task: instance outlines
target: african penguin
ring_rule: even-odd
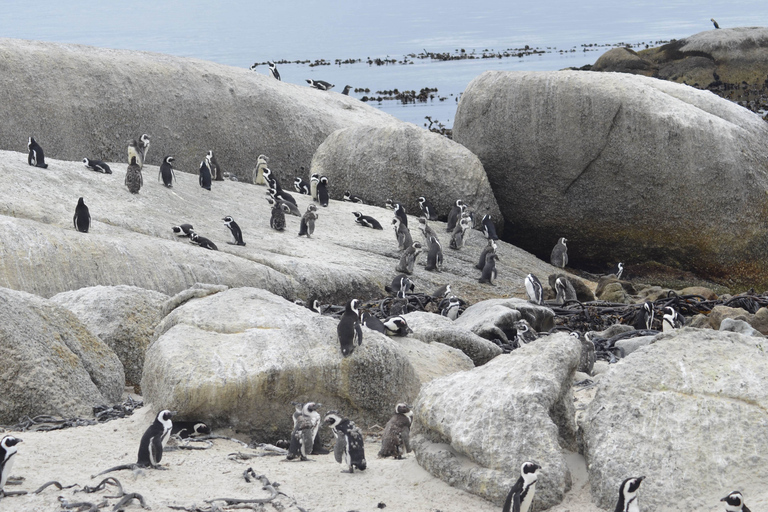
[[[422,251],[422,245],[418,242],[412,242],[412,244],[403,251],[399,262],[395,270],[407,274],[412,274],[415,264],[417,258]]]
[[[487,254],[492,251],[496,252],[497,245],[493,239],[488,239],[487,245],[483,250],[480,255],[478,263],[474,266],[479,270],[483,270],[485,263]]]
[[[380,457],[387,457],[392,456],[396,459],[403,459],[403,454],[411,452],[410,439],[410,430],[413,419],[413,413],[410,406],[404,403],[398,403],[395,409],[395,413],[388,421],[384,429],[382,436],[382,445],[378,455]]]
[[[515,340],[518,347],[522,346],[523,344],[527,344],[538,339],[538,335],[531,325],[530,325],[526,319],[522,319],[517,321],[513,324],[515,328],[516,332]]]
[[[408,227],[408,220],[405,208],[399,203],[394,203],[394,213],[396,217],[400,219],[401,223],[407,227]]]
[[[409,277],[404,274],[398,274],[392,281],[391,285],[385,285],[385,290],[389,293],[398,296],[402,295],[403,298],[407,292],[413,292],[414,288],[414,284]]]
[[[224,177],[213,151],[209,150],[205,158],[209,164],[209,168],[211,171],[212,177],[214,181],[224,181]]]
[[[316,173],[313,173],[310,178],[310,193],[313,201],[318,201],[318,195],[317,190],[319,183],[320,179],[320,175]]]
[[[353,195],[349,191],[345,191],[344,195],[343,196],[343,201],[356,203],[363,204],[363,200],[359,196]]]
[[[247,244],[243,241],[243,237],[241,229],[231,216],[227,216],[222,219],[225,224],[229,230],[232,236],[232,242],[227,242],[231,245],[245,246]]]
[[[352,299],[346,305],[337,327],[337,335],[343,356],[349,356],[354,351],[355,345],[361,345],[362,341],[363,335],[360,323],[360,316],[358,308],[360,301],[357,299]]]
[[[270,205],[279,204],[285,213],[299,217],[303,216],[302,215],[296,204],[285,201],[284,200],[273,196],[277,196],[273,189],[269,188],[267,192],[271,195],[266,198]]]
[[[455,202],[448,216],[446,230],[449,232],[453,232],[456,226],[465,207],[464,202],[460,199]]]
[[[442,246],[436,236],[430,236],[428,244],[428,252],[427,261],[425,266],[425,270],[430,271],[434,270],[438,271],[442,271],[443,263],[443,257]]]
[[[73,219],[74,227],[79,231],[84,233],[88,233],[91,219],[88,207],[85,205],[83,197],[80,197],[77,204],[74,215]]]
[[[3,495],[5,486],[10,475],[15,461],[15,456],[17,452],[17,444],[23,442],[22,439],[9,435],[5,435],[0,442],[0,495]]]
[[[447,299],[447,304],[441,309],[440,314],[452,320],[456,320],[460,314],[461,300],[454,296],[452,296]]]
[[[257,166],[253,172],[252,179],[253,184],[258,185],[265,185],[265,181],[263,175],[263,171],[267,166],[268,161],[268,157],[262,154],[258,156],[257,162]]]
[[[141,166],[137,164],[137,157],[135,156],[131,156],[130,163],[127,169],[124,182],[130,193],[137,194],[143,185],[143,178],[141,170]]]
[[[142,134],[138,142],[138,148],[141,152],[141,156],[142,168],[145,161],[146,163],[146,155],[148,151],[150,144],[150,138],[148,134]]]
[[[200,187],[210,191],[211,190],[212,176],[210,164],[209,160],[207,159],[202,160],[199,169],[199,183]]]
[[[349,93],[352,88],[352,86],[348,85],[346,85],[343,90],[341,94],[344,95],[349,95]]]
[[[641,483],[645,476],[628,478],[621,483],[620,487],[618,500],[614,512],[640,512],[638,501],[638,490]]]
[[[370,216],[365,215],[360,212],[352,212],[356,218],[355,222],[362,226],[367,227],[378,230],[382,230],[383,228],[379,222],[374,218]]]
[[[653,329],[653,325],[655,313],[653,305],[650,301],[646,301],[643,305],[637,312],[632,322],[633,327],[638,330],[648,329],[649,330]]]
[[[445,284],[440,287],[433,292],[432,295],[433,297],[446,298],[451,294],[451,285],[449,284]]]
[[[315,225],[315,221],[318,219],[317,208],[314,204],[310,204],[301,219],[300,226],[299,236],[307,236],[307,238],[310,238],[314,231]]]
[[[143,153],[138,142],[134,139],[128,140],[128,146],[127,150],[128,154],[128,162],[131,163],[135,157],[135,162],[139,169],[143,169]]]
[[[521,475],[511,489],[504,503],[502,512],[529,512],[534,496],[536,483],[538,477],[536,473],[540,466],[532,462],[524,462],[521,467]]]
[[[297,206],[297,202],[293,196],[284,190],[279,188],[277,189],[271,187],[268,189],[268,193],[277,200],[284,202],[294,204],[292,205]]]
[[[531,273],[526,276],[525,281],[525,289],[530,301],[536,304],[543,305],[543,287],[541,283],[537,277]]]
[[[387,329],[382,321],[377,317],[367,311],[363,311],[361,314],[361,324],[371,330],[385,334]]]
[[[404,337],[413,332],[411,328],[409,327],[405,318],[399,315],[386,318],[382,323],[385,329],[384,334],[391,337]]]
[[[28,142],[28,165],[43,168],[47,168],[48,166],[45,162],[44,152],[41,146],[37,143],[33,137],[29,137]]]
[[[622,274],[624,269],[624,266],[622,262],[619,262],[617,266],[617,271],[615,274],[617,279],[621,279]]]
[[[499,259],[495,251],[489,251],[486,256],[486,261],[483,269],[482,274],[478,281],[481,283],[487,283],[491,285],[495,285],[493,281],[497,278],[497,271],[495,262]]]
[[[171,228],[173,232],[182,237],[188,237],[192,234],[194,229],[192,225],[184,223],[178,226],[174,226]]]
[[[319,414],[315,410],[320,406],[312,401],[302,405],[301,411],[298,415],[294,413],[294,428],[291,437],[289,451],[287,459],[292,460],[299,456],[301,461],[306,461],[312,452],[315,436],[319,427]]]
[[[469,217],[463,214],[458,224],[454,228],[449,245],[449,247],[456,250],[460,249],[464,246],[466,234],[471,228],[471,221]]]
[[[173,168],[174,156],[166,156],[163,161],[159,169],[159,175],[158,177],[162,179],[163,184],[168,188],[172,188],[175,175]]]
[[[418,200],[419,206],[422,212],[427,220],[438,220],[438,215],[436,211],[432,205],[424,196],[420,196],[417,200]]]
[[[204,237],[199,236],[197,233],[192,232],[190,235],[190,243],[194,244],[206,249],[217,251],[218,249],[216,245],[210,240]]]
[[[398,245],[398,250],[404,250],[412,245],[413,241],[408,228],[406,225],[403,225],[400,218],[396,216],[392,220],[392,225],[397,239]]]
[[[112,174],[111,168],[104,162],[99,160],[84,158],[83,163],[86,168],[93,171],[98,172],[105,174]]]
[[[395,205],[396,203],[391,199],[389,198],[385,200],[385,206],[386,208],[394,210]]]
[[[737,491],[732,491],[729,495],[719,500],[726,503],[726,512],[751,512],[749,508],[745,505],[743,496],[741,492]]]
[[[329,202],[328,182],[328,178],[325,176],[321,176],[318,183],[317,188],[317,195],[318,201],[323,207],[327,207]]]
[[[556,296],[555,303],[559,305],[565,304],[567,302],[577,300],[577,295],[574,287],[570,280],[564,277],[558,277],[555,282],[555,286]]]
[[[211,433],[210,427],[205,423],[197,421],[188,421],[180,422],[174,421],[172,425],[171,435],[177,435],[182,439],[193,437],[197,435],[207,435]]]
[[[310,185],[300,177],[295,177],[294,184],[294,189],[299,193],[305,195],[310,195]]]
[[[498,238],[495,227],[490,214],[487,214],[483,216],[481,223],[483,228],[483,233],[486,238],[490,240],[498,240]]]
[[[344,436],[337,430],[337,426],[344,420],[336,410],[332,410],[327,412],[323,422],[331,428],[335,441],[334,446],[334,457],[338,463],[342,463],[344,455],[346,440]]]
[[[268,61],[269,72],[272,77],[273,78],[281,82],[281,78],[276,65],[273,61]]]
[[[561,268],[565,268],[568,263],[567,247],[566,245],[567,239],[561,237],[556,244],[553,249],[551,253],[550,261],[552,265]]]
[[[329,82],[321,80],[306,79],[306,82],[312,87],[324,91],[331,90],[334,86],[334,84],[330,84]]]
[[[278,231],[283,231],[286,225],[285,216],[285,211],[283,203],[274,200],[270,202],[272,205],[270,221],[270,227]],[[268,198],[269,201],[272,198]]]
[[[175,412],[167,410],[163,410],[158,413],[153,422],[144,433],[141,439],[138,454],[137,466],[154,468],[161,462],[163,450],[171,434],[172,426],[172,421],[171,419]]]
[[[343,419],[335,427],[340,437],[343,441],[343,454],[344,460],[348,468],[347,472],[354,473],[355,468],[362,471],[367,468],[367,464],[364,451],[364,441],[362,431],[351,421],[347,419]]]
[[[662,329],[663,332],[669,332],[675,329],[678,329],[683,327],[685,323],[683,317],[672,307],[668,306],[663,308],[665,313],[663,316]]]
[[[431,250],[431,242],[432,238],[438,239],[436,232],[428,225],[428,220],[424,215],[419,218],[419,228],[426,242],[428,251]]]

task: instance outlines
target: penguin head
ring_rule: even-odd
[[[147,135],[146,133],[141,135],[140,140],[145,146],[148,146],[150,142],[150,138],[148,134]]]
[[[322,183],[326,185],[328,184],[328,178],[325,176],[321,176],[320,179],[320,183]]]
[[[0,442],[0,446],[5,450],[6,458],[11,454],[16,453],[17,450],[16,445],[19,443],[23,442],[22,439],[15,437],[11,435],[5,435]]]
[[[233,222],[233,218],[231,216],[227,216],[222,219],[225,224],[229,224]]]
[[[320,404],[313,402],[308,402],[303,406],[302,410],[303,414],[308,415],[313,412],[317,410],[318,408],[322,406],[322,404]]]
[[[623,481],[620,487],[620,494],[624,499],[624,503],[627,503],[630,499],[634,499],[637,495],[638,490],[642,480],[646,477],[642,476],[640,477],[630,477]]]
[[[314,83],[315,82],[311,79],[306,79],[306,81],[311,87]]]
[[[353,299],[348,302],[347,306],[347,310],[352,312],[356,314],[359,318],[360,314],[359,307],[360,301],[357,299]]]
[[[355,215],[356,219],[360,219],[361,218],[363,214],[360,212],[351,212]]]
[[[214,159],[214,154],[212,150],[210,150],[207,152],[206,159],[208,159],[210,161]]]
[[[171,419],[177,412],[168,410],[163,410],[158,413],[155,421],[160,423],[166,428],[171,428],[172,424]]]
[[[335,428],[342,420],[342,418],[336,410],[332,410],[327,412],[324,419],[324,423],[328,424],[331,428]]]
[[[255,71],[258,66],[258,63],[253,63],[255,64],[251,65],[249,69],[252,71]]]
[[[193,428],[194,432],[198,434],[202,434],[206,435],[211,433],[211,429],[210,428],[207,424],[200,422],[201,423],[196,423]]]
[[[262,163],[266,164],[268,161],[268,157],[262,154],[260,155],[259,155],[257,159],[257,163]]]
[[[272,171],[267,167],[266,167],[263,169],[263,173],[262,173],[265,178],[265,179],[272,176]]]
[[[390,209],[394,209],[394,206],[395,204],[393,200],[388,198],[385,202],[385,207]]]
[[[175,158],[172,156],[167,156],[164,158],[164,162],[170,165],[174,162]]]
[[[726,503],[726,512],[738,512],[742,511],[744,504],[743,496],[741,492],[737,491],[733,491],[727,496],[719,500]]]
[[[343,196],[343,200],[349,201],[351,198],[351,192],[349,191],[345,191]]]
[[[411,406],[405,403],[398,403],[395,408],[395,413],[398,414],[405,414],[409,412],[411,412]]]
[[[90,162],[88,158],[83,158],[83,163],[86,168],[89,168],[90,164]]]
[[[541,467],[537,464],[531,461],[527,461],[522,464],[521,469],[521,476],[524,481],[526,486],[529,485],[537,480],[538,476],[536,473]]]
[[[31,148],[36,142],[34,138],[30,136],[28,140],[28,148]]]
[[[82,207],[85,206],[84,202],[84,198],[82,197],[80,197],[78,201],[78,207]]]
[[[383,322],[387,329],[397,332],[399,334],[403,335],[414,332],[408,325],[405,319],[401,316],[396,316],[390,318]]]
[[[423,196],[419,196],[417,199],[418,202],[422,207],[426,201],[426,198]]]
[[[309,204],[307,210],[309,212],[313,212],[317,211],[317,206],[313,204]]]
[[[270,68],[274,68],[276,67],[275,63],[271,61],[267,61],[268,65]]]
[[[563,237],[561,237],[558,242],[561,245],[566,246],[567,239]]]

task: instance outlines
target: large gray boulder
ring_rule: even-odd
[[[50,300],[70,310],[94,334],[111,348],[124,366],[126,385],[138,385],[141,381],[145,352],[157,325],[164,316],[163,307],[170,297],[162,293],[131,286],[122,285],[118,286],[96,286],[58,294]]]
[[[207,151],[213,149],[221,168],[249,182],[259,154],[268,155],[270,168],[285,180],[293,178],[293,171],[301,166],[308,168],[314,152],[328,135],[339,128],[361,124],[383,124],[400,121],[349,96],[278,81],[261,73],[200,60],[146,52],[106,49],[78,45],[0,38],[0,88],[5,106],[0,114],[0,149],[26,151],[26,138],[32,134],[45,151],[46,157],[78,161],[86,157],[112,162],[127,162],[127,141],[146,133],[152,137],[147,162],[158,166],[166,155],[174,155],[177,169],[196,173]]]
[[[414,405],[415,417],[413,441],[418,462],[423,468],[454,486],[479,495],[500,505],[519,475],[519,468],[524,461],[533,460],[542,466],[536,494],[537,508],[546,509],[560,502],[571,484],[571,476],[565,460],[564,449],[574,450],[576,446],[576,432],[571,381],[579,363],[580,343],[572,337],[559,332],[545,341],[531,343],[475,369],[434,380],[424,385]]]
[[[502,340],[505,344],[510,342],[508,335],[515,331],[515,321],[526,320],[537,332],[546,332],[554,327],[554,312],[547,307],[534,304],[525,300],[514,298],[507,299],[491,299],[479,302],[468,307],[460,317],[455,321],[456,325],[470,330],[481,337],[491,340],[498,339]]]
[[[379,126],[358,126],[340,129],[329,135],[313,156],[311,172],[329,177],[332,198],[341,199],[346,190],[363,198],[367,203],[383,206],[387,198],[399,202],[411,213],[419,215],[418,196],[426,196],[441,216],[446,217],[457,199],[462,199],[473,210],[483,214],[490,213],[495,221],[500,235],[503,224],[499,209],[480,160],[464,147],[445,137],[407,123],[398,123]]]
[[[51,415],[74,417],[93,416],[93,406],[118,403],[121,399],[125,378],[121,363],[112,350],[94,335],[68,310],[48,300],[23,292],[0,288],[0,359],[3,363],[0,367],[0,424],[14,424],[24,416]]]
[[[659,335],[653,344],[638,350],[610,368],[599,380],[596,394],[582,425],[593,498],[601,508],[614,507],[618,486],[626,477],[643,475],[647,477],[641,489],[641,510],[712,510],[712,505],[732,490],[741,490],[753,502],[767,499],[768,463],[768,359],[762,339],[731,333],[686,328],[670,334]]]
[[[623,74],[568,71],[548,72],[513,72],[487,71],[471,82],[460,100],[454,126],[454,139],[479,155],[505,218],[516,222],[511,242],[546,258],[560,236],[569,239],[569,260],[573,266],[649,260],[690,270],[711,278],[725,276],[750,286],[768,286],[768,267],[763,263],[768,244],[768,233],[764,228],[768,220],[768,171],[768,126],[761,118],[730,102],[691,87],[644,77]],[[695,215],[705,204],[707,215]]]

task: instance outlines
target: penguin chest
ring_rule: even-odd
[[[625,508],[626,512],[640,512],[639,504],[636,496],[629,500]]]
[[[529,512],[534,497],[535,491],[536,482],[532,482],[527,488],[525,488],[521,496],[521,501],[520,512]]]
[[[0,470],[0,492],[4,488],[13,467],[15,459],[15,453],[13,453],[4,461]]]

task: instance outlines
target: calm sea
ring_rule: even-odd
[[[709,20],[714,17],[722,27],[768,25],[768,4],[765,0],[693,1],[662,0],[623,2],[605,0],[581,2],[547,0],[522,2],[506,0],[469,2],[453,0],[429,1],[392,0],[378,3],[355,0],[300,0],[272,1],[134,0],[128,3],[100,0],[51,1],[3,0],[0,36],[156,52],[203,59],[246,68],[258,61],[325,61],[331,65],[278,64],[282,80],[303,85],[308,78],[333,82],[338,93],[347,85],[371,91],[350,94],[356,98],[386,96],[376,91],[438,89],[428,101],[405,104],[395,99],[369,102],[397,117],[423,126],[426,116],[451,127],[458,97],[469,82],[485,70],[553,70],[592,63],[605,51],[618,44],[651,45],[714,28]],[[418,58],[419,53],[480,56],[484,53],[495,57],[444,61]],[[369,59],[397,62],[380,66],[366,64]],[[255,72],[267,74],[267,67],[263,64]],[[356,62],[336,65],[336,60]]]

